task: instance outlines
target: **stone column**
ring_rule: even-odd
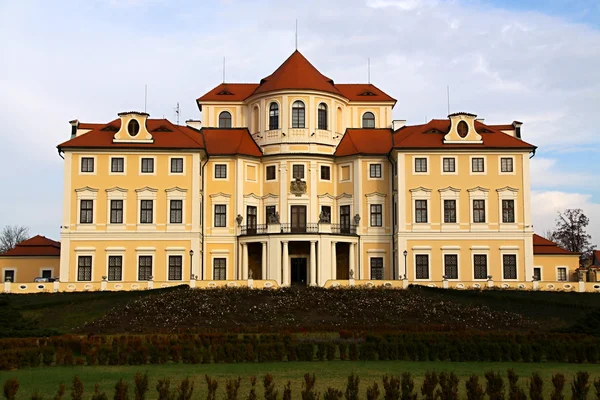
[[[262,242],[262,250],[261,271],[261,279],[263,280],[267,279],[267,242]]]
[[[331,275],[331,279],[333,280],[337,279],[337,268],[336,247],[336,243],[338,242],[332,241],[331,258],[331,270],[332,268]]]
[[[310,276],[309,281],[311,286],[315,286],[316,284],[316,241],[311,241],[310,244]]]
[[[241,279],[243,280],[247,280],[248,278],[248,247],[246,243],[242,243],[242,275]]]
[[[283,246],[282,257],[282,265],[283,271],[282,282],[282,286],[289,286],[290,284],[290,279],[289,258],[289,254],[288,241],[282,241]]]
[[[355,253],[354,248],[355,244],[350,242],[349,247],[349,274],[354,273],[352,274],[354,275],[349,275],[351,280],[352,279],[356,277],[357,275],[355,268]]]

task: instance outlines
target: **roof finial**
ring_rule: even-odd
[[[298,48],[298,21],[296,18],[295,27],[295,49],[297,52]]]

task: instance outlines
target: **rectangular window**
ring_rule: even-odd
[[[513,159],[512,157],[506,158],[502,157],[504,158],[501,158],[501,172],[507,173],[512,172],[513,172]]]
[[[215,167],[215,178],[218,179],[226,179],[227,177],[227,165],[225,164],[216,164]]]
[[[515,221],[514,206],[514,200],[502,200],[502,222],[505,223],[514,223]]]
[[[503,257],[503,279],[517,279],[517,258],[515,254],[508,255],[504,254]]]
[[[485,210],[485,200],[473,200],[473,222],[476,223],[485,223],[486,221]]]
[[[170,223],[178,223],[178,224],[182,223],[182,216],[183,208],[182,210],[183,201],[181,200],[170,200]]]
[[[267,223],[271,223],[271,221],[275,222],[274,218],[276,214],[276,206],[266,206],[265,209],[265,213],[266,221]]]
[[[123,223],[123,200],[111,200],[110,205],[110,223],[113,224],[119,224]]]
[[[153,200],[141,200],[140,205],[141,206],[140,211],[140,223],[145,224],[152,224],[153,222]]]
[[[139,261],[138,272],[139,278],[137,278],[141,281],[147,281],[151,279],[152,275],[152,256],[139,256]]]
[[[266,169],[266,180],[268,181],[277,179],[276,178],[276,166],[267,166]]]
[[[52,270],[42,270],[41,278],[52,278]]]
[[[488,274],[487,273],[487,255],[483,254],[484,255],[474,255],[474,279],[487,279]]]
[[[108,261],[109,265],[108,266],[108,281],[122,281],[122,256],[109,256]]]
[[[381,164],[370,164],[369,168],[370,174],[370,178],[381,178],[382,176],[382,168]]]
[[[78,281],[91,281],[92,265],[92,256],[78,256]]]
[[[452,172],[456,172],[455,165],[455,158],[443,158],[443,172],[451,173]]]
[[[383,280],[384,278],[383,263],[383,258],[381,257],[374,257],[370,259],[371,277],[372,280]]]
[[[213,260],[213,280],[225,280],[226,278],[226,259],[224,258],[216,258],[214,259]]]
[[[478,157],[474,157],[476,158],[472,158],[472,172],[484,173],[484,158]]]
[[[152,158],[142,158],[142,163],[141,172],[144,173],[154,173],[154,159]]]
[[[561,267],[557,269],[557,280],[560,281],[567,281],[567,273],[566,268],[562,267]]]
[[[372,204],[370,207],[370,219],[371,219],[370,223],[372,227],[381,227],[382,225],[382,205],[378,204]]]
[[[182,280],[182,256],[169,256],[169,262],[168,279],[171,280]]]
[[[458,279],[458,255],[454,254],[444,254],[444,266],[445,264],[444,274],[446,277],[446,279]]]
[[[183,158],[172,158],[171,161],[171,173],[183,173]]]
[[[351,224],[350,219],[351,210],[349,205],[343,205],[345,206],[340,206],[340,232],[343,233],[350,233],[351,228]]]
[[[304,179],[304,165],[293,165],[293,179]]]
[[[328,166],[321,166],[320,171],[321,176],[321,180],[327,180],[327,181],[331,180],[331,168]]]
[[[111,172],[116,173],[123,173],[124,171],[124,158],[111,158]]]
[[[537,267],[535,267],[533,271],[533,276],[536,281],[541,281],[541,268]]]
[[[427,255],[416,255],[416,279],[429,279],[429,256]]]
[[[5,270],[4,273],[4,282],[9,282],[7,281],[14,282],[15,280],[15,271],[13,270]]]
[[[419,173],[423,173],[427,172],[427,158],[415,158],[415,172]]]
[[[92,157],[82,157],[81,160],[81,172],[89,173],[93,173],[94,171],[94,158]]]
[[[415,200],[415,222],[418,223],[427,223],[428,221],[427,208],[427,200]]]
[[[93,200],[81,200],[80,205],[80,223],[83,224],[92,224],[93,222]]]
[[[444,200],[444,223],[455,223],[457,222],[456,213],[456,200]]]
[[[215,211],[214,226],[217,227],[226,227],[226,205],[215,205]]]

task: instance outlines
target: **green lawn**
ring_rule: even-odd
[[[570,389],[568,385],[572,377],[577,371],[584,370],[589,372],[592,380],[600,377],[600,364],[557,364],[549,363],[534,364],[518,363],[471,363],[383,361],[368,362],[308,362],[249,364],[228,364],[192,365],[176,364],[137,366],[52,367],[0,372],[0,384],[10,378],[17,378],[21,385],[17,399],[29,399],[36,390],[47,398],[51,398],[60,382],[66,382],[68,389],[74,375],[78,375],[84,383],[86,394],[83,398],[89,398],[95,383],[99,383],[101,388],[112,398],[114,384],[122,377],[130,383],[130,398],[133,398],[133,377],[136,372],[148,371],[151,389],[148,398],[153,399],[157,398],[155,387],[158,379],[169,377],[175,383],[188,376],[195,380],[194,399],[204,399],[206,395],[205,373],[219,380],[218,398],[225,398],[225,380],[242,376],[242,385],[239,395],[240,400],[245,398],[250,388],[249,377],[254,375],[260,378],[257,394],[262,399],[262,377],[267,373],[273,374],[280,396],[284,385],[289,379],[292,383],[294,399],[300,398],[302,376],[307,372],[316,373],[316,389],[321,393],[329,386],[344,390],[347,377],[352,371],[361,377],[361,391],[365,391],[367,386],[377,381],[383,393],[381,379],[384,374],[399,375],[403,372],[411,372],[415,379],[415,389],[420,390],[423,375],[427,370],[444,371],[452,371],[460,377],[459,387],[464,399],[464,386],[466,378],[472,374],[481,375],[480,382],[484,383],[483,372],[490,370],[501,372],[505,375],[507,368],[512,367],[521,378],[520,382],[526,388],[527,381],[532,372],[539,372],[544,379],[545,398],[549,398],[551,387],[550,377],[557,372],[564,373],[567,379],[564,398],[570,398]],[[63,399],[70,399],[69,388]],[[593,388],[589,394],[592,399]],[[505,386],[509,385],[505,378]]]

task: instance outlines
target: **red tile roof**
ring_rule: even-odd
[[[204,143],[201,136],[197,131],[185,126],[180,126],[173,124],[166,119],[146,119],[146,125],[154,140],[154,143],[113,143],[113,137],[120,127],[121,119],[116,119],[107,124],[81,124],[79,125],[92,130],[58,145],[58,149],[65,148],[134,148],[199,149],[204,148]]]
[[[534,254],[543,255],[571,255],[579,257],[580,253],[572,252],[563,249],[559,247],[556,243],[551,241],[536,234],[533,234],[533,248]]]
[[[385,155],[389,153],[392,147],[392,131],[389,129],[348,129],[338,146],[334,155],[339,157],[344,156],[360,154],[365,155]]]
[[[45,256],[60,257],[60,242],[52,240],[40,235],[38,235],[23,241],[17,244],[16,247],[0,255],[0,257],[30,256]]]
[[[468,148],[472,149],[483,148],[497,148],[526,149],[530,150],[535,149],[535,146],[502,132],[492,125],[486,125],[476,120],[474,128],[478,131],[485,130],[490,131],[486,133],[480,132],[483,144],[443,144],[443,138],[450,128],[450,119],[435,119],[423,125],[406,126],[394,132],[394,148]]]
[[[247,128],[203,128],[202,131],[206,144],[206,150],[209,155],[229,155],[240,154],[252,156],[261,157],[262,153],[260,148],[252,138]]]
[[[339,95],[351,101],[364,102],[379,102],[386,101],[395,102],[396,100],[371,84],[335,84],[333,80],[320,73],[297,49],[292,55],[285,60],[272,74],[262,79],[259,84],[247,83],[222,83],[196,100],[200,102],[209,101],[242,101],[254,94],[259,94],[279,90],[313,90],[327,92]]]

